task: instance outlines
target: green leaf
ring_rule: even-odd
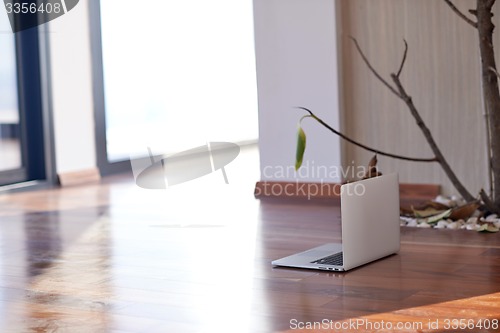
[[[435,216],[445,212],[445,210],[441,210],[430,207],[423,210],[421,210],[413,209],[413,214],[414,212],[415,217],[420,218],[425,218]]]
[[[439,214],[428,217],[426,222],[429,224],[436,223],[441,220],[450,216],[452,209],[449,209]]]
[[[297,139],[297,144],[296,155],[295,170],[297,170],[301,167],[305,150],[306,146],[306,137],[305,133],[302,128],[303,127],[298,126]]]
[[[489,233],[494,233],[499,232],[499,228],[494,225],[489,223],[484,223],[486,224],[481,225],[481,227],[477,230],[478,232]]]

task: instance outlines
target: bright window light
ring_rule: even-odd
[[[252,0],[215,0],[211,1],[193,0],[144,0],[139,2],[128,0],[101,0],[102,39],[108,158],[111,162],[126,159],[132,156],[147,156],[149,146],[154,154],[175,153],[214,141],[238,142],[257,139],[257,98],[253,30]]]

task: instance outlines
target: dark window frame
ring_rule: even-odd
[[[15,44],[17,77],[19,124],[21,147],[21,155],[22,165],[19,169],[0,171],[0,191],[10,191],[22,189],[31,189],[56,185],[57,180],[55,164],[54,143],[51,101],[50,62],[49,54],[48,33],[45,27],[37,27],[15,33]]]
[[[106,122],[105,97],[102,48],[101,21],[100,0],[88,0],[90,25],[91,43],[93,90],[95,126],[95,133],[97,165],[102,176],[119,173],[131,172],[131,165],[130,160],[126,160],[114,162],[109,162],[107,151]]]

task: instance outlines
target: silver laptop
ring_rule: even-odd
[[[336,271],[346,271],[398,252],[400,247],[399,196],[399,185],[397,173],[380,176],[342,185],[341,190],[341,209],[342,243],[330,243],[271,262],[274,266],[281,266]]]

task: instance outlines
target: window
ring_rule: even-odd
[[[256,140],[258,135],[256,78],[253,39],[253,17],[251,0],[190,0],[186,1],[146,0],[140,2],[128,0],[113,1],[103,0],[91,7],[94,26],[100,17],[100,31],[94,31],[93,40],[102,43],[95,47],[94,58],[102,57],[95,62],[98,81],[102,79],[102,85],[96,92],[97,118],[106,125],[99,124],[98,149],[102,149],[100,165],[128,160],[132,156],[147,156],[149,147],[154,154],[175,153],[214,141],[242,142]]]
[[[6,15],[0,15],[0,29],[3,33],[0,34],[0,66],[0,173],[1,183],[9,183],[9,178],[13,177],[13,171],[21,169],[23,164],[21,150],[20,129],[19,125],[20,121],[18,101],[18,90],[15,42],[14,34],[12,33],[8,19]],[[5,171],[10,171],[9,176],[6,175]],[[1,173],[3,171],[3,178]]]
[[[13,34],[7,15],[0,15],[0,162],[0,185],[10,185],[14,187],[31,185],[55,181],[55,171],[53,165],[52,145],[50,117],[50,108],[43,108],[43,101],[50,88],[50,83],[47,77],[42,86],[42,73],[47,69],[45,53],[40,52],[41,47],[40,36],[46,34],[45,30],[41,35],[39,28],[33,28]],[[30,183],[26,181],[36,181]]]

